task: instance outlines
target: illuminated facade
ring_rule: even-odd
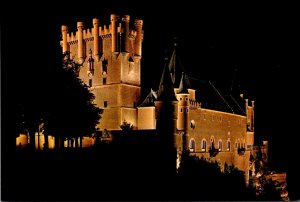
[[[93,19],[93,29],[84,29],[83,22],[77,22],[77,32],[69,34],[67,26],[62,26],[62,39],[61,43],[63,52],[70,51],[71,56],[77,63],[82,64],[79,74],[79,76],[95,95],[95,104],[99,107],[105,109],[99,127],[102,132],[106,128],[108,131],[119,130],[121,122],[125,120],[131,123],[137,128],[137,105],[140,99],[140,66],[143,35],[142,25],[144,21],[136,19],[134,22],[134,29],[130,29],[130,17],[127,15],[120,17],[117,15],[111,15],[111,25],[101,27],[98,19]]]
[[[135,20],[133,29],[130,28],[130,17],[126,15],[121,17],[117,15],[111,15],[111,24],[107,26],[100,25],[99,19],[93,19],[93,28],[85,30],[83,22],[77,22],[77,33],[68,33],[68,26],[62,25],[62,39],[61,44],[63,52],[70,51],[71,58],[82,65],[79,76],[95,95],[95,103],[99,107],[105,109],[99,125],[100,130],[109,132],[121,130],[120,126],[124,120],[134,125],[134,130],[156,130],[161,108],[166,102],[165,98],[170,98],[175,96],[167,102],[174,108],[172,118],[174,129],[174,143],[179,155],[183,150],[189,150],[192,154],[212,158],[219,161],[223,167],[225,162],[233,164],[246,173],[249,173],[249,160],[254,141],[254,101],[249,105],[249,100],[240,98],[244,103],[239,107],[242,113],[227,112],[211,109],[202,105],[196,98],[196,90],[189,85],[188,77],[177,69],[175,64],[176,54],[175,49],[170,61],[165,67],[158,91],[151,90],[144,101],[140,103],[140,95],[141,85],[140,81],[143,33],[142,26],[143,20]],[[170,93],[171,97],[167,97],[166,93]],[[177,77],[179,71],[181,77]]]

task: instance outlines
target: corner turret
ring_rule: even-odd
[[[179,102],[178,103],[178,113],[177,126],[177,130],[181,131],[182,137],[182,145],[183,151],[186,151],[188,149],[187,138],[188,127],[189,111],[189,105],[190,101],[189,98],[189,94],[186,81],[185,74],[186,73],[182,72],[182,75],[179,88],[177,93],[176,96]]]
[[[84,44],[83,35],[84,23],[82,22],[77,22],[77,26],[78,34],[77,32],[78,48],[78,62],[79,64],[83,64],[84,60],[85,60],[84,51]]]

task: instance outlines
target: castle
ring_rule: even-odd
[[[72,58],[78,63],[82,65],[78,75],[95,95],[95,104],[104,110],[98,127],[100,131],[110,134],[121,130],[120,126],[124,120],[133,125],[135,131],[144,130],[152,131],[156,130],[160,133],[170,132],[173,145],[179,155],[184,151],[188,150],[195,155],[213,159],[219,161],[222,166],[226,163],[234,165],[245,172],[247,182],[249,175],[249,161],[254,142],[254,100],[250,105],[248,99],[229,97],[238,110],[233,109],[225,98],[220,95],[220,97],[230,110],[217,110],[207,106],[197,100],[196,91],[191,86],[187,75],[178,68],[176,51],[176,47],[171,57],[166,63],[162,72],[160,83],[157,91],[151,89],[147,97],[142,100],[141,95],[141,70],[142,44],[144,35],[143,26],[143,21],[139,19],[134,20],[134,28],[130,27],[130,15],[119,16],[112,13],[110,17],[111,22],[109,26],[101,25],[99,19],[93,19],[93,28],[85,30],[83,22],[77,22],[77,33],[69,33],[67,26],[62,25],[62,41],[60,42],[63,52],[69,51]],[[83,142],[83,147],[92,146],[94,142],[93,138],[84,137]],[[54,147],[53,137],[49,137],[49,148]],[[209,87],[219,93],[211,82]],[[43,144],[39,139],[38,144]],[[165,125],[170,127],[163,129]]]
[[[125,15],[121,17],[113,14],[110,19],[112,23],[108,26],[101,26],[99,19],[93,19],[93,28],[85,30],[83,22],[77,22],[77,32],[69,34],[67,26],[62,25],[62,39],[61,44],[63,52],[70,51],[72,59],[83,65],[78,75],[96,96],[95,103],[99,107],[105,109],[99,127],[101,131],[105,130],[111,132],[120,130],[120,126],[124,120],[133,125],[135,130],[156,130],[161,107],[166,102],[173,106],[172,116],[174,128],[174,143],[179,153],[187,149],[198,156],[211,157],[219,160],[222,165],[226,162],[234,165],[248,173],[250,153],[254,143],[254,100],[250,106],[246,98],[242,107],[234,100],[241,113],[219,111],[204,107],[196,99],[196,90],[191,87],[187,76],[176,67],[176,48],[170,60],[164,67],[158,91],[151,90],[145,100],[141,103],[141,81],[140,83],[143,31],[143,21],[139,19],[134,20],[134,27],[130,29],[130,15]],[[178,73],[183,75],[178,78]]]

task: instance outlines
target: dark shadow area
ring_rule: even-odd
[[[170,162],[166,157],[167,155],[161,145],[156,143],[150,144],[121,143],[117,143],[110,145],[100,145],[96,148],[66,150],[62,151],[56,151],[52,150],[33,153],[26,150],[21,150],[16,153],[16,158],[12,165],[14,166],[7,175],[9,180],[5,187],[6,191],[2,193],[2,200],[24,201],[46,201],[53,200],[57,201],[64,200],[73,201],[108,200],[113,201],[136,200],[138,201],[153,200],[248,200],[253,199],[251,193],[246,190],[240,175],[233,176],[225,175],[221,175],[216,165],[205,163],[199,164],[194,164],[191,160],[186,162],[179,174],[170,172]]]

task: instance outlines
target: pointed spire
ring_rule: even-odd
[[[188,90],[188,86],[187,81],[185,75],[184,71],[183,73],[182,71],[182,75],[179,88],[178,93],[179,94],[189,94]]]
[[[180,85],[179,84],[180,78],[180,72],[184,71],[184,69],[179,57],[178,58],[177,49],[177,37],[175,37],[174,40],[174,50],[173,50],[171,58],[168,65],[169,70],[171,75],[172,81],[172,83],[176,86]]]
[[[175,96],[173,85],[170,74],[169,69],[167,63],[167,58],[165,58],[165,64],[161,79],[158,92],[157,99],[157,100],[166,101],[177,101],[176,97]]]
[[[172,82],[174,85],[175,81],[175,74],[176,68],[175,68],[177,63],[176,58],[176,46],[174,43],[174,49],[168,66],[171,76]]]

